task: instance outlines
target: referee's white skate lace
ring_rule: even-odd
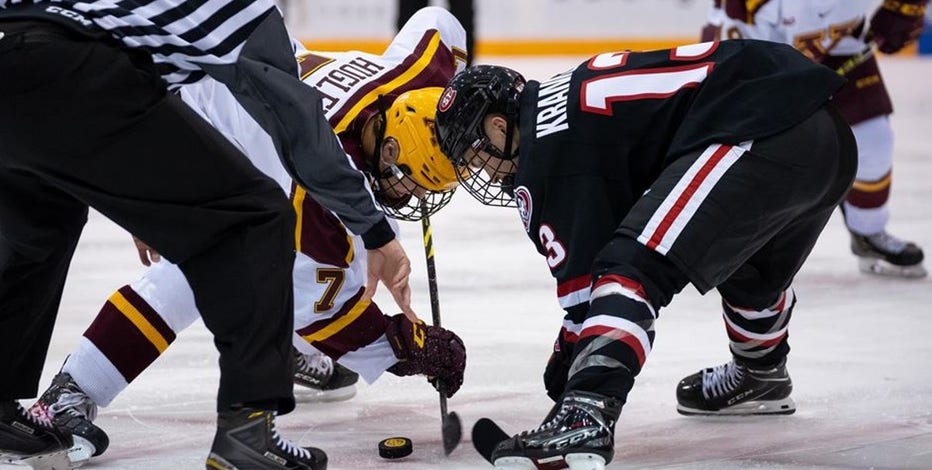
[[[708,369],[702,375],[702,393],[705,399],[710,399],[724,395],[733,391],[740,382],[743,377],[746,369],[732,361],[731,362]]]
[[[98,412],[98,408],[95,402],[83,392],[77,391],[72,392],[63,392],[58,398],[56,402],[49,405],[49,410],[53,417],[61,413],[66,413],[75,416],[81,417],[90,421],[94,421]]]
[[[311,455],[309,451],[295,444],[281,436],[278,432],[273,421],[271,429],[272,436],[277,446],[288,454],[297,457],[305,459],[310,459]]]
[[[312,354],[308,355],[301,353],[296,356],[298,370],[304,373],[310,374],[321,380],[322,383],[327,381],[331,376],[333,372],[333,363],[331,358],[324,354]]]

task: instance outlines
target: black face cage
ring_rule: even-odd
[[[497,166],[486,162],[484,169],[468,165],[464,166],[462,171],[457,172],[457,177],[460,182],[460,187],[464,188],[467,192],[484,205],[503,207],[518,207],[513,195],[514,168],[509,161],[499,159]],[[507,173],[503,171],[503,166],[508,166],[513,169]],[[472,153],[471,149],[466,151]]]

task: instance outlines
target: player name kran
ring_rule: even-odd
[[[540,138],[564,130],[568,128],[566,106],[567,108],[567,97],[570,86],[571,70],[541,83],[538,95],[538,112],[536,126],[536,137]]]

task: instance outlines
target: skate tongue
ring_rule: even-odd
[[[454,412],[450,412],[442,419],[442,433],[444,452],[448,457],[458,445],[462,437],[462,427],[460,417]]]

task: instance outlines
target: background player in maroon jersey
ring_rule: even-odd
[[[516,206],[529,237],[556,277],[558,297],[567,314],[544,375],[547,392],[557,402],[540,426],[499,443],[491,460],[509,468],[600,468],[613,457],[613,432],[623,404],[652,347],[659,310],[690,282],[700,291],[719,290],[734,359],[686,378],[677,386],[678,410],[686,414],[789,414],[795,410],[786,368],[787,326],[795,301],[791,283],[834,209],[849,188],[856,170],[856,145],[849,128],[828,101],[844,80],[786,45],[757,41],[708,42],[645,53],[619,52],[599,54],[574,69],[541,82],[527,81],[516,71],[499,66],[476,66],[454,77],[438,103],[437,128],[442,150],[468,177],[461,185],[485,205]]]
[[[928,0],[888,0],[879,4],[870,0],[768,0],[764,1],[716,0],[709,14],[709,26],[703,29],[703,36],[712,39],[762,39],[790,44],[814,61],[823,64],[845,76],[849,81],[834,95],[834,102],[852,128],[859,149],[859,165],[854,185],[842,205],[845,222],[851,236],[851,249],[858,259],[859,269],[866,273],[905,278],[925,277],[927,272],[923,265],[924,253],[918,245],[892,235],[887,228],[890,217],[889,199],[892,189],[894,135],[890,119],[894,109],[872,48],[887,54],[896,53],[915,41],[923,27],[923,20]]]

